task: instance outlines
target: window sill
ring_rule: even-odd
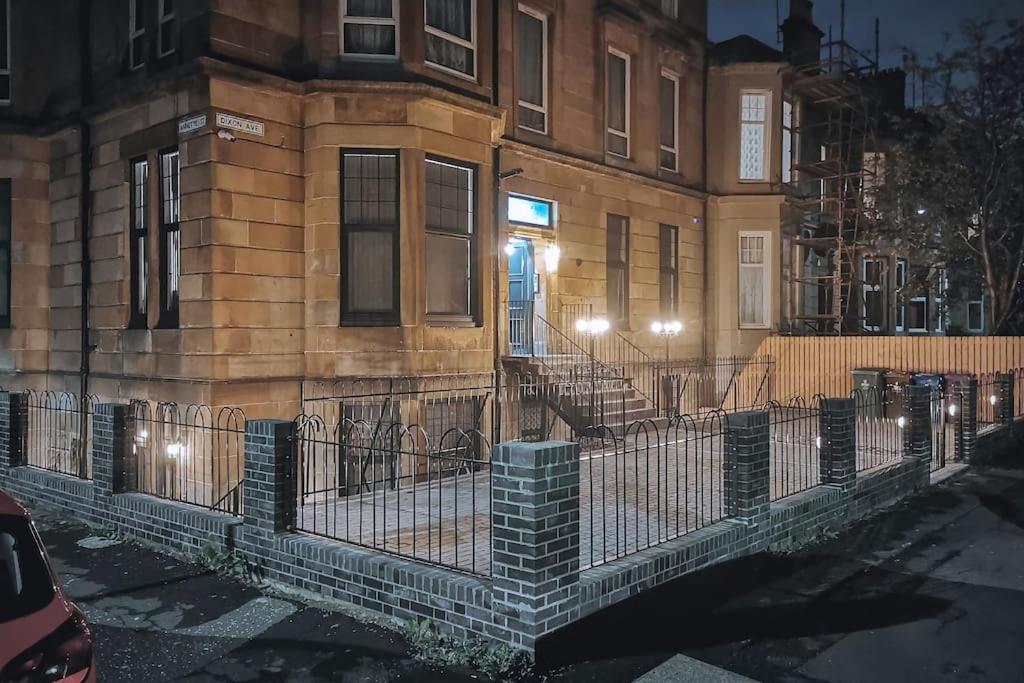
[[[342,319],[339,325],[340,328],[363,328],[372,327],[396,329],[401,327],[400,322],[394,319],[358,320],[349,319],[349,320]]]
[[[469,328],[482,327],[482,325],[471,317],[459,316],[442,316],[444,315],[432,316],[428,315],[427,320],[427,326],[432,327]]]
[[[477,75],[473,74],[467,74],[465,73],[444,65],[424,60],[425,65],[441,72],[478,85]]]
[[[740,324],[737,329],[744,330],[763,331],[771,329],[771,326],[767,324],[760,325],[744,324]]]

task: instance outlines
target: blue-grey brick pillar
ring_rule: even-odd
[[[0,392],[0,467],[10,468],[27,464],[27,393]]]
[[[243,510],[246,533],[253,542],[260,543],[267,540],[270,535],[288,530],[294,525],[296,490],[295,475],[296,465],[295,456],[297,445],[295,423],[290,421],[274,420],[248,420],[246,424],[245,441],[245,468]]]
[[[995,420],[997,424],[1010,425],[1013,421],[1014,406],[1015,402],[1014,385],[1015,376],[1011,373],[1001,373],[996,376],[995,383],[996,409]],[[988,396],[983,398],[988,401]]]
[[[579,519],[580,466],[578,444],[561,442],[498,444],[492,459],[492,582],[495,619],[514,633],[511,645],[532,651],[540,637],[578,618],[580,610],[579,597],[580,536]]]
[[[819,455],[821,480],[822,484],[837,486],[845,491],[852,490],[856,484],[857,465],[856,460],[857,447],[856,440],[856,400],[849,398],[832,398],[823,400],[819,417],[820,450]]]
[[[725,421],[723,469],[723,497],[726,516],[739,518],[752,527],[766,525],[770,518],[770,439],[769,414],[762,410],[728,414]]]
[[[129,462],[132,458],[132,449],[134,442],[134,431],[128,405],[109,403],[95,405],[93,416],[93,442],[92,447],[93,477],[96,490],[99,494],[110,495],[128,490],[132,484],[129,480]]]
[[[930,387],[912,385],[905,387],[903,394],[904,398],[903,430],[904,456],[929,461],[932,457],[932,412],[933,408],[932,391]],[[935,419],[940,425],[944,416],[936,414]],[[940,403],[936,401],[935,406],[936,411],[940,410]]]
[[[972,378],[961,382],[955,387],[955,405],[957,405],[957,414],[954,418],[955,432],[955,457],[958,462],[970,462],[974,460],[976,454],[977,438],[977,420],[978,384],[977,379]]]

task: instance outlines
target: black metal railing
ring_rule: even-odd
[[[125,458],[124,480],[137,491],[162,498],[235,515],[241,515],[245,456],[245,413],[239,408],[227,407],[214,410],[207,406],[143,400],[132,400],[129,406],[134,428],[130,436],[132,458]]]
[[[950,464],[958,461],[959,451],[957,445],[962,433],[962,413],[958,413],[955,407],[951,412],[950,407],[956,405],[952,395],[938,388],[933,388],[930,399],[930,422],[931,456],[930,467],[931,471],[938,471]]]
[[[809,489],[821,484],[821,468],[820,455],[821,441],[820,426],[823,396],[817,395],[809,403],[801,397],[794,397],[784,404],[774,401],[768,403],[763,409],[769,414],[770,462],[771,481],[770,486],[771,500],[777,500]]]
[[[855,400],[856,420],[856,468],[858,472],[869,470],[898,462],[903,456],[903,430],[906,426],[906,419],[902,402],[898,400],[895,392],[887,390],[881,391],[874,387],[854,389],[850,397]]]
[[[773,400],[772,383],[773,361],[766,357],[725,357],[721,358],[674,360],[657,366],[655,392],[660,413],[669,416],[683,414],[701,414],[712,411],[722,410],[732,412],[763,406]]]
[[[977,381],[977,422],[979,430],[997,424],[1001,413],[1000,396],[1000,385],[997,375],[986,374],[980,376]]]
[[[92,420],[96,399],[90,395],[82,396],[68,392],[47,391],[37,392],[29,390],[27,394],[27,418],[26,460],[28,465],[83,479],[90,479],[92,475]]]
[[[491,479],[489,442],[480,431],[451,428],[433,438],[423,425],[345,418],[332,425],[316,414],[296,417],[295,480],[297,484],[295,520],[296,530],[474,574],[489,574],[491,546]]]
[[[631,554],[712,524],[725,516],[723,493],[723,437],[725,414],[711,413],[698,420],[688,416],[678,416],[660,424],[651,420],[634,422],[620,435],[606,425],[595,426],[579,438],[581,449],[580,482],[580,523],[581,567],[592,567]]]

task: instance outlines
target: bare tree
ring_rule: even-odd
[[[936,58],[922,71],[924,102],[894,122],[895,135],[885,162],[885,183],[879,199],[880,216],[879,233],[917,260],[944,267],[953,285],[950,296],[963,299],[972,287],[985,294],[988,329],[992,335],[1019,333],[1024,310],[1024,24],[1013,20],[1005,24],[971,23],[961,28],[961,48]]]

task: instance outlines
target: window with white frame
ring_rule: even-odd
[[[145,9],[147,4],[146,0],[129,0],[129,68],[136,69],[144,65],[146,57],[145,50]]]
[[[782,155],[782,182],[791,184],[796,178],[794,167],[798,163],[799,145],[796,130],[798,123],[799,111],[797,105],[792,101],[786,99],[783,103]]]
[[[518,5],[516,28],[516,82],[518,102],[518,125],[523,128],[542,133],[547,133],[548,71],[548,19],[546,15],[523,5]]]
[[[946,325],[946,320],[948,313],[945,303],[946,299],[946,292],[948,288],[948,280],[945,269],[939,268],[936,273],[936,279],[935,310],[936,314],[935,329],[935,333],[944,333]]]
[[[768,138],[767,131],[768,107],[769,94],[764,91],[744,90],[741,94],[740,139],[740,181],[767,181],[767,166],[766,162]]]
[[[340,49],[343,56],[369,59],[382,58],[389,59],[397,57],[399,51],[398,28],[399,6],[398,0],[340,0],[341,7],[340,18]]]
[[[149,290],[149,163],[146,157],[142,156],[131,161],[130,190],[131,194],[129,219],[131,240],[129,248],[131,261],[130,266],[130,302],[131,306],[128,324],[130,328],[146,328],[147,322]]]
[[[678,0],[660,0],[661,12],[666,16],[672,19],[677,19],[678,17],[679,4]]]
[[[770,232],[740,232],[739,237],[739,299],[738,304],[739,324],[741,328],[768,328],[770,323],[769,308],[770,287],[768,266],[770,261],[769,246]]]
[[[11,45],[10,14],[11,4],[10,0],[0,0],[0,33],[3,39],[3,43],[0,47],[0,104],[9,104],[11,100]]]
[[[179,324],[179,303],[181,264],[180,233],[180,157],[178,149],[175,148],[159,152],[160,250],[160,307],[159,326],[163,328],[177,328]]]
[[[926,295],[919,295],[910,299],[907,308],[907,322],[909,331],[916,333],[924,333],[928,331],[928,299]]]
[[[624,157],[629,157],[630,93],[630,58],[627,54],[609,47],[606,64],[606,107],[607,129],[607,149],[610,153]]]
[[[175,6],[175,0],[159,0],[158,5],[158,31],[157,35],[158,43],[158,56],[161,57],[168,55],[174,52]]]
[[[906,305],[903,301],[903,293],[907,283],[908,263],[906,259],[901,258],[896,260],[895,278],[896,296],[895,327],[897,332],[904,332],[906,325]]]
[[[425,0],[426,63],[464,77],[476,79],[476,0]]]
[[[678,113],[679,91],[679,77],[670,71],[662,69],[660,77],[660,150],[659,163],[661,168],[672,171],[678,171],[678,134],[679,126]]]
[[[967,331],[974,333],[980,333],[984,332],[984,298],[967,302]]]
[[[862,263],[862,315],[864,322],[864,330],[871,332],[880,332],[884,323],[883,260],[874,258],[863,258]]]

